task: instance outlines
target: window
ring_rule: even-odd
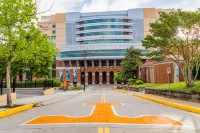
[[[56,25],[54,24],[53,23],[52,28],[56,28]]]
[[[56,40],[56,36],[53,36],[52,35],[51,40]]]
[[[160,23],[161,21],[160,20],[156,20],[156,23]]]
[[[52,34],[56,34],[56,30],[52,30]]]
[[[50,40],[51,39],[50,36],[47,36],[47,39]]]

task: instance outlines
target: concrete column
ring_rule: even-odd
[[[110,73],[108,71],[106,76],[108,77],[106,77],[108,86],[110,83]]]
[[[72,63],[73,62],[69,61],[69,66],[72,67]]]
[[[109,67],[109,60],[106,60],[106,65],[108,69]]]
[[[99,84],[102,85],[102,80],[103,76],[102,78],[102,72],[99,72]]]
[[[92,60],[92,68],[94,68],[94,60]]]
[[[84,63],[86,69],[87,67],[87,61],[85,59]]]
[[[76,61],[77,67],[80,67],[79,61],[77,59]]]
[[[73,85],[73,69],[70,69],[70,85]]]
[[[102,65],[101,60],[99,60],[99,66],[101,69]]]
[[[85,76],[85,84],[88,85],[88,73],[86,71]]]
[[[66,69],[63,69],[63,82],[66,81]]]
[[[117,81],[114,80],[114,84],[117,85]],[[116,72],[114,72],[114,77],[116,74]]]
[[[56,78],[59,79],[60,74],[58,69],[57,71],[56,69]]]
[[[77,85],[80,85],[81,83],[81,74],[80,69],[77,69]]]
[[[62,67],[65,67],[65,63],[66,62],[62,61]]]
[[[95,84],[95,73],[92,73],[92,84]]]
[[[114,60],[114,66],[116,69],[116,60]]]

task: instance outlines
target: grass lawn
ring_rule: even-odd
[[[185,86],[185,82],[172,83],[170,84],[170,89],[173,90],[185,91],[189,91],[193,90],[200,91],[200,81],[195,81],[195,87],[190,88],[186,88]],[[168,89],[169,84],[168,86],[168,84],[151,84],[145,83],[147,84],[138,85],[134,86],[135,88],[146,87],[157,89]]]
[[[67,90],[82,90],[84,89],[80,86],[76,86],[78,87],[72,87]]]

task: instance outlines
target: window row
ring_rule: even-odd
[[[92,32],[88,33],[80,34],[80,37],[91,36],[105,35],[129,35],[128,31],[126,34],[126,32],[118,31],[106,31],[104,32]]]
[[[122,39],[101,39],[99,40],[88,40],[80,42],[81,45],[88,44],[99,44],[112,43],[131,43],[131,41],[130,40]]]
[[[94,23],[107,22],[127,22],[130,20],[124,19],[113,18],[110,18],[106,19],[99,19],[87,20],[79,23],[82,24],[87,24]]]
[[[90,26],[79,29],[81,30],[85,30],[98,29],[104,29],[109,28],[107,29],[114,28],[119,28],[128,29],[129,27],[128,26],[118,25],[99,25],[97,26]]]

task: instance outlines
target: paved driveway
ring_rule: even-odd
[[[191,113],[180,110],[138,98],[134,97],[129,94],[125,94],[113,91],[111,87],[105,86],[96,86],[90,90],[74,95],[74,97],[70,99],[64,99],[61,102],[45,106],[35,108],[31,110],[15,115],[6,118],[0,119],[0,133],[147,133],[200,133],[200,116],[196,114]]]

